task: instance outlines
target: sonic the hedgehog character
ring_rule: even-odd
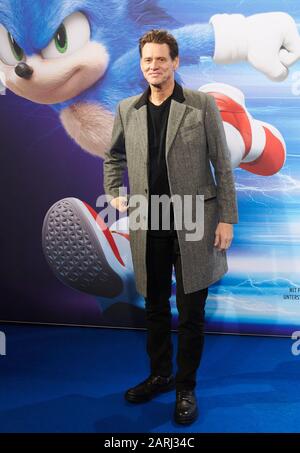
[[[288,76],[288,68],[300,58],[300,39],[294,19],[286,13],[276,12],[257,14],[246,17],[241,14],[214,14],[207,23],[180,24],[155,0],[0,0],[0,70],[2,84],[16,94],[34,102],[49,105],[57,112],[66,131],[81,148],[94,155],[103,157],[110,144],[115,109],[120,99],[136,94],[146,87],[139,67],[138,38],[150,28],[168,28],[179,43],[181,65],[197,67],[201,56],[210,57],[212,66],[216,63],[227,64],[244,61],[274,81],[282,81]],[[67,285],[108,300],[132,301],[133,275],[128,232],[113,225],[109,229],[91,208],[79,200],[70,198],[60,201],[51,207],[45,219],[43,230],[45,257],[56,275]],[[266,176],[278,172],[286,160],[284,139],[274,127],[253,118],[247,111],[243,94],[239,89],[226,84],[205,84],[200,89],[214,96],[221,113],[233,167],[240,167],[253,173]],[[77,235],[73,235],[75,223]]]

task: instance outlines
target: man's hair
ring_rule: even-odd
[[[152,29],[144,34],[139,40],[139,49],[140,57],[142,57],[142,49],[146,43],[166,44],[169,46],[170,56],[173,61],[177,57],[179,53],[178,46],[177,42],[173,35],[166,30],[160,29]]]

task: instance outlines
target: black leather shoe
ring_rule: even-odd
[[[156,376],[150,375],[147,379],[136,386],[128,390],[125,394],[125,399],[130,402],[134,403],[145,402],[151,400],[155,396],[160,393],[166,392],[175,389],[175,380],[173,374],[168,377]]]
[[[198,415],[197,401],[195,395],[194,390],[183,390],[176,392],[176,403],[174,417],[176,423],[181,424],[189,424],[195,421]]]

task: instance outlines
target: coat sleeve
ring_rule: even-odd
[[[233,172],[231,166],[231,162],[230,155],[226,140],[225,133],[221,116],[213,96],[206,94],[207,100],[205,118],[205,126],[208,148],[209,158],[214,168],[214,172],[217,186],[217,196],[219,216],[219,222],[229,223],[233,224],[238,223],[238,214],[236,194],[235,184]]]
[[[104,165],[103,163],[104,179],[104,188],[106,195],[110,195],[114,198],[123,194],[119,190],[123,185],[123,177],[127,164],[124,132],[122,120],[120,112],[120,104],[118,104],[114,121],[112,133],[111,145],[108,151],[105,152]]]

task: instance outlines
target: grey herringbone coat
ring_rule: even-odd
[[[197,241],[186,241],[185,229],[177,231],[181,254],[184,292],[189,293],[207,287],[221,278],[228,271],[226,252],[217,250],[213,245],[215,232],[218,222],[237,223],[238,219],[235,186],[221,116],[212,96],[205,93],[183,88],[183,102],[171,101],[166,139],[166,161],[171,194],[178,194],[182,196],[186,194],[204,194],[204,234],[202,239]],[[119,196],[119,189],[123,184],[123,174],[127,165],[130,190],[130,196],[137,194],[148,195],[148,150],[147,105],[139,105],[142,94],[122,100],[118,106],[113,129],[111,147],[106,154],[104,162],[104,188],[106,193],[114,197]],[[147,231],[142,229],[134,230],[129,229],[130,241],[137,291],[145,297],[147,294],[146,261],[146,247]],[[210,162],[213,164],[215,180],[212,173]],[[129,227],[130,225],[130,208],[129,210]]]

